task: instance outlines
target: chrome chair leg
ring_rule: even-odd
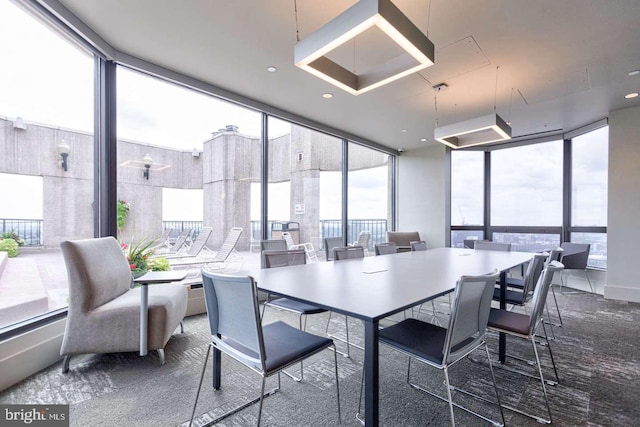
[[[340,400],[339,385],[338,367],[337,360],[337,353],[335,350],[335,344],[333,344],[334,350],[334,364],[335,368],[336,386],[336,397],[337,401],[338,417],[338,424],[341,425],[341,419],[342,421],[341,412]]]
[[[300,376],[298,377],[290,373],[285,370],[282,370],[282,372],[296,382],[300,382],[303,381],[304,377],[304,361],[300,361]],[[305,331],[306,331],[306,319],[307,319],[306,315],[301,314],[299,317],[299,329]],[[303,327],[302,318],[304,315],[304,325]]]
[[[557,315],[558,313],[559,324],[554,324],[554,326],[557,326],[562,327],[563,325],[563,321],[560,312],[554,288],[555,287],[551,286],[552,293],[554,300],[554,302],[556,307]]]
[[[208,345],[207,352],[205,357],[200,379],[197,391],[196,397],[192,411],[191,418],[190,417],[189,427],[191,427],[193,422],[197,405],[197,403],[201,389],[202,384],[209,356],[211,349],[212,345]]]
[[[363,394],[364,380],[364,369],[360,372],[362,372],[361,377],[360,393],[359,395],[358,410],[355,417],[362,425],[366,424],[364,419],[361,415],[362,398]]]
[[[545,309],[547,317],[546,319],[543,319],[542,324],[546,323],[550,325],[551,337],[550,339],[554,340],[556,339],[555,334],[553,328],[553,324],[550,319],[550,315],[548,307],[548,303],[545,303]]]
[[[160,363],[160,365],[164,365],[165,361],[165,354],[164,349],[158,349],[157,351]]]
[[[552,363],[552,365],[554,372],[556,381],[556,385],[560,383],[558,374],[557,369],[553,355],[547,334],[546,329],[544,325],[544,322],[542,322],[543,329],[544,333],[544,337],[547,343],[547,347],[549,352]]]
[[[448,372],[448,367],[444,366],[443,370],[444,372],[446,389],[447,389],[448,402],[449,406],[451,419],[451,423],[452,427],[455,427],[455,420],[453,406],[453,402],[452,398]]]
[[[585,268],[584,272],[586,277],[589,284],[590,290],[591,288],[591,293],[594,293],[595,295],[595,290],[590,280],[587,270]]]
[[[499,393],[492,364],[491,361],[490,355],[487,343],[485,341],[485,349],[488,360],[489,365],[495,392],[496,393],[497,403],[500,413],[502,422],[502,426],[505,426],[505,421],[503,409],[502,404],[500,400]]]
[[[266,378],[263,374],[262,378],[261,391],[258,414],[257,426],[260,426],[262,410],[264,398],[264,393]]]
[[[544,377],[543,376],[537,349],[535,341],[535,337],[532,337],[532,344],[538,367],[538,370],[543,391],[545,402],[547,409],[549,418],[547,420],[537,417],[538,422],[542,422],[547,424],[551,424],[552,420],[550,408],[545,383]]]
[[[346,357],[350,358],[350,347],[352,346],[364,351],[364,347],[350,342],[349,337],[348,316],[345,315],[345,321],[346,339],[339,337],[328,332],[329,325],[331,318],[331,311],[329,317],[325,331],[327,336],[336,340],[346,343],[347,347],[347,353],[342,352],[336,349],[336,352]]]

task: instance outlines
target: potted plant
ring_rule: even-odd
[[[155,243],[156,239],[143,238],[139,242],[128,245],[125,243],[121,243],[121,246],[129,263],[133,279],[140,277],[149,271],[165,271],[169,270],[169,263],[167,259],[162,257],[150,259],[154,252],[154,250],[150,247]]]

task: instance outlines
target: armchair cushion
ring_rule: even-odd
[[[391,231],[387,231],[387,241],[394,243],[398,246],[410,246],[410,242],[415,241],[419,241],[423,240],[420,237],[419,232],[407,232]]]

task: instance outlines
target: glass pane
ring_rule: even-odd
[[[212,232],[206,246],[215,252],[219,249],[232,227],[240,227],[243,231],[235,247],[242,256],[245,267],[259,266],[259,255],[251,256],[250,252],[261,231],[253,228],[252,217],[257,206],[259,213],[260,195],[259,189],[255,198],[255,184],[260,182],[261,130],[261,115],[255,111],[119,66],[117,79],[118,119],[118,199],[127,206],[126,217],[119,228],[119,239],[130,246],[144,239],[156,239],[155,245],[173,245],[179,232],[189,232],[189,240],[194,241],[203,227],[212,227]],[[140,262],[131,268],[138,273],[148,267]]]
[[[538,252],[547,251],[560,246],[560,234],[516,233],[493,233],[493,241],[497,242],[512,243],[511,249],[514,251],[531,252]]]
[[[607,226],[607,194],[608,172],[608,127],[604,127],[572,139],[572,213],[571,226]]]
[[[474,151],[453,151],[451,154],[451,225],[484,225],[484,152]]]
[[[465,248],[465,240],[480,240],[484,239],[484,230],[451,230],[451,247],[458,248]]]
[[[563,141],[555,141],[519,147],[499,150],[491,152],[491,221],[493,226],[560,226],[562,222]]]
[[[342,140],[289,122],[269,117],[268,128],[269,132],[268,187],[268,236],[272,239],[282,238],[284,232],[289,232],[294,244],[305,243],[310,255],[309,262],[324,258],[323,241],[324,237],[341,236],[342,206],[341,200]]]
[[[369,236],[366,248],[370,254],[374,253],[373,248],[376,243],[386,242],[386,233],[391,216],[391,193],[390,189],[391,181],[391,156],[387,154],[349,142],[348,147],[349,170],[348,175],[348,231],[347,242],[353,245],[357,242],[362,232],[368,232]]]
[[[571,235],[571,241],[577,243],[587,243],[591,244],[587,267],[607,269],[607,233],[597,233],[573,232]]]
[[[68,305],[68,288],[66,271],[60,247],[61,241],[93,237],[93,120],[94,80],[93,57],[73,43],[51,30],[10,2],[4,1],[0,3],[0,56],[3,60],[0,69],[0,235],[0,250],[9,254],[0,285],[0,329]]]

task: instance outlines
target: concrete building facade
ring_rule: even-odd
[[[203,189],[203,226],[212,226],[213,232],[208,244],[213,250],[220,246],[231,227],[242,227],[244,231],[237,248],[248,251],[251,243],[251,184],[261,181],[261,138],[241,134],[235,125],[217,131],[204,143],[202,152],[175,149],[125,140],[118,140],[118,199],[126,201],[130,207],[125,226],[119,233],[123,241],[136,241],[145,237],[160,235],[163,227],[163,188]],[[15,128],[11,120],[0,119],[0,173],[39,176],[43,179],[42,244],[46,247],[58,247],[62,240],[93,237],[93,199],[94,183],[93,134],[26,122],[26,129]],[[290,133],[269,140],[269,183],[290,182],[290,220],[300,224],[300,240],[318,243],[320,211],[320,172],[325,171],[342,171],[342,140],[304,127],[292,125]],[[389,155],[350,143],[349,171],[389,165]],[[58,146],[64,140],[70,147],[67,172],[61,168]],[[147,154],[153,159],[148,180],[143,176],[144,166],[141,160]],[[304,205],[304,211],[296,210],[295,205]],[[387,208],[390,216],[391,203],[388,199]],[[387,199],[392,193],[387,188]]]

